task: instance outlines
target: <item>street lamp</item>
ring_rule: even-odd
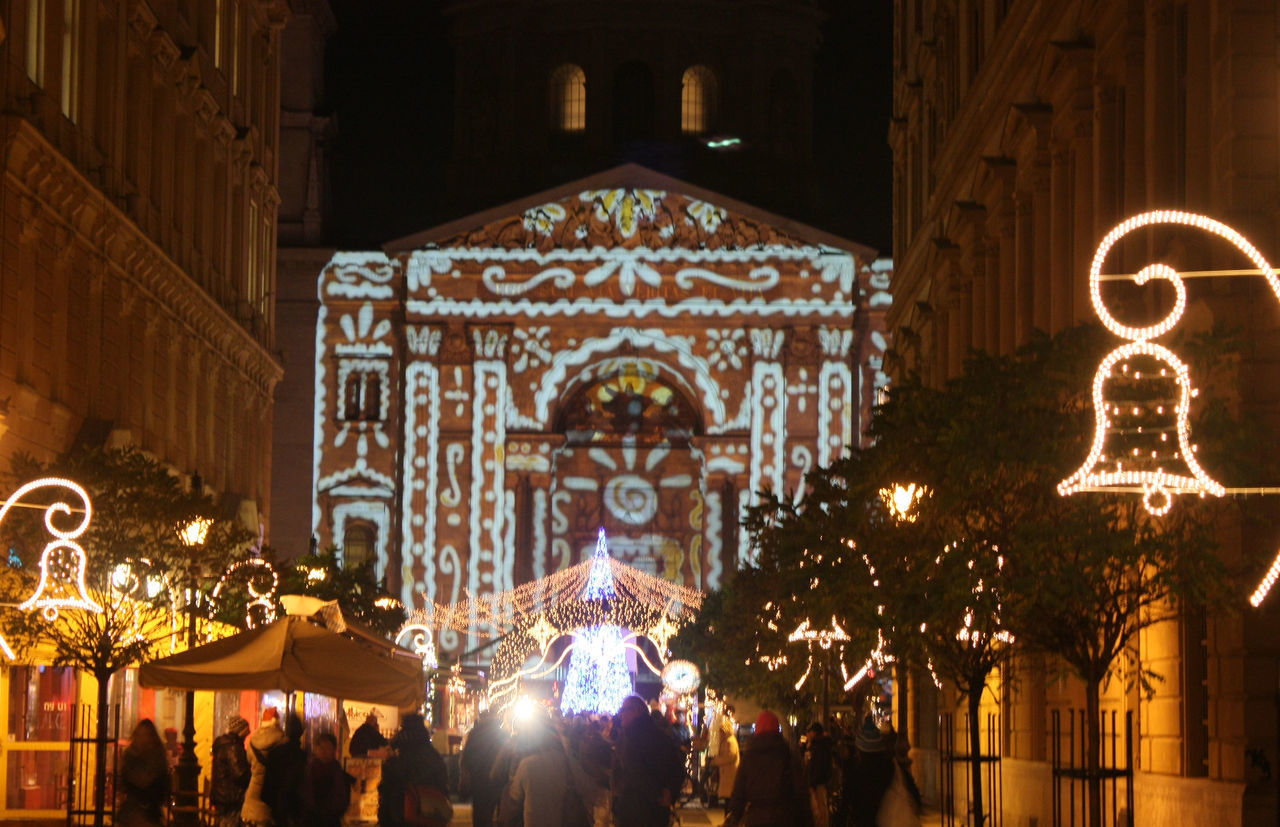
[[[199,797],[198,782],[201,770],[196,754],[195,727],[194,690],[187,690],[185,697],[185,714],[183,750],[177,765],[177,776],[178,786],[173,824],[185,827],[199,827]],[[186,585],[186,604],[188,619],[187,642],[188,650],[196,645],[197,635],[197,618],[195,609],[198,574],[198,564],[193,562],[188,569],[189,574]],[[194,518],[176,530],[182,544],[194,552],[203,546],[212,522],[209,518]]]
[[[822,723],[826,726],[829,716],[829,679],[831,671],[832,646],[837,643],[842,644],[852,640],[833,615],[830,629],[815,629],[810,626],[810,620],[806,618],[788,637],[788,643],[803,643],[807,645],[812,656],[812,648],[815,643],[826,652],[823,668]],[[803,685],[803,677],[796,689]]]

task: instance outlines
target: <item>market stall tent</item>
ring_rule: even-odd
[[[331,631],[302,617],[287,616],[270,624],[145,664],[140,668],[140,682],[143,687],[191,690],[240,690],[308,692],[357,701],[386,704],[405,709],[422,705],[426,687],[421,662],[405,650],[399,655],[389,643],[383,651]]]

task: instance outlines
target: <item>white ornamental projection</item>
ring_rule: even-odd
[[[1152,341],[1175,328],[1187,304],[1184,277],[1261,275],[1280,301],[1280,278],[1254,245],[1232,227],[1209,217],[1181,211],[1161,210],[1134,215],[1110,231],[1099,245],[1089,268],[1091,302],[1104,327],[1129,342],[1119,346],[1102,360],[1091,387],[1096,429],[1089,453],[1080,468],[1057,485],[1059,493],[1065,496],[1085,491],[1140,492],[1147,510],[1158,517],[1172,509],[1176,495],[1221,496],[1227,493],[1280,493],[1280,488],[1229,489],[1213,477],[1198,463],[1189,425],[1190,400],[1198,393],[1192,385],[1189,368],[1171,349]],[[1183,226],[1211,233],[1235,246],[1257,269],[1181,273],[1166,264],[1149,264],[1131,276],[1106,276],[1102,271],[1107,255],[1122,238],[1140,228],[1164,225]],[[1106,306],[1101,289],[1102,281],[1130,278],[1140,286],[1156,280],[1167,281],[1174,291],[1174,305],[1162,319],[1146,327],[1132,327],[1117,320]],[[1254,607],[1259,606],[1280,574],[1280,552],[1249,600]],[[1107,392],[1116,386],[1131,390],[1136,387],[1155,388],[1153,393],[1118,400]]]
[[[376,529],[376,547],[405,605],[479,604],[528,577],[548,576],[573,566],[589,551],[596,526],[609,526],[615,557],[693,588],[714,588],[748,545],[737,520],[756,488],[790,484],[823,456],[836,457],[850,441],[862,400],[861,326],[855,325],[868,263],[825,240],[811,243],[769,223],[678,192],[674,187],[604,187],[592,184],[447,239],[397,253],[342,253],[320,277],[321,319],[317,332],[316,527],[322,545],[340,544],[345,525]],[[652,435],[629,449],[622,430],[603,428],[591,440],[565,423],[581,390],[633,373],[670,387],[686,402],[698,425],[685,436]],[[390,399],[382,421],[343,422],[347,378],[374,375]],[[476,626],[437,628],[433,643],[442,651],[455,651]],[[791,330],[804,331],[806,351],[792,349]]]

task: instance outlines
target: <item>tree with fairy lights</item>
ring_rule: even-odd
[[[1151,515],[1135,496],[1059,497],[1056,484],[1077,466],[1093,432],[1088,385],[1108,343],[1096,328],[1082,327],[1051,337],[1040,335],[1009,356],[972,353],[960,375],[937,387],[913,376],[903,377],[873,414],[869,446],[809,475],[801,502],[769,496],[747,514],[757,561],[705,607],[698,624],[715,624],[724,669],[737,665],[742,681],[785,689],[778,676],[800,671],[793,661],[770,673],[751,654],[753,646],[777,646],[782,624],[742,628],[771,600],[793,616],[826,617],[834,598],[843,602],[843,626],[853,638],[878,630],[896,661],[953,686],[969,712],[965,751],[972,760],[970,801],[977,824],[984,818],[979,705],[991,674],[1019,650],[1060,657],[1085,683],[1085,754],[1091,824],[1097,809],[1101,754],[1099,700],[1102,687],[1117,673],[1145,682],[1152,674],[1123,669],[1141,630],[1179,614],[1217,606],[1229,579],[1214,553],[1212,526],[1230,502],[1185,501],[1167,515]],[[1225,468],[1240,456],[1244,430],[1217,402],[1202,399],[1192,413],[1205,467]],[[1191,339],[1180,346],[1186,352],[1204,346],[1203,358],[1221,363],[1224,353]],[[820,578],[799,566],[823,548]],[[1205,367],[1197,375],[1223,376]]]
[[[244,552],[251,535],[234,519],[224,514],[201,492],[194,492],[166,466],[137,448],[113,450],[76,449],[48,464],[22,454],[12,459],[9,478],[13,487],[33,478],[64,478],[82,486],[92,504],[92,519],[77,539],[84,551],[83,592],[100,610],[67,607],[50,619],[34,613],[5,609],[5,634],[19,650],[37,645],[49,648],[53,665],[77,668],[95,678],[97,709],[95,740],[97,754],[93,792],[96,823],[101,823],[105,809],[107,725],[106,709],[109,680],[119,670],[166,652],[184,629],[179,612],[195,604],[204,627],[208,595],[196,592],[196,602],[189,605],[186,573],[195,570],[220,571]],[[44,511],[30,509],[10,511],[0,528],[0,535],[9,547],[10,567],[0,585],[5,603],[32,590],[49,536]],[[205,529],[202,543],[185,542],[180,529],[198,523]],[[75,521],[75,512],[58,516],[58,523]]]
[[[561,700],[561,710],[567,714],[594,712],[612,715],[620,708],[623,699],[634,690],[626,658],[626,633],[616,625],[603,624],[575,630],[572,654]],[[603,527],[599,532],[591,567],[583,594],[584,601],[602,603],[607,611],[608,601],[618,598],[609,561],[606,537]]]

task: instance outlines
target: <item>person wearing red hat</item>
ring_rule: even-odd
[[[812,827],[812,817],[804,771],[782,735],[779,718],[769,710],[763,710],[757,718],[753,735],[743,752],[726,814],[725,823],[747,827]]]

